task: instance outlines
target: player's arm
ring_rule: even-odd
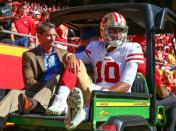
[[[119,82],[119,83],[114,86],[113,85],[110,89],[109,87],[109,91],[122,92],[127,92],[129,90],[130,86],[128,83],[124,82]]]
[[[127,57],[126,62],[127,62],[124,70],[121,76],[120,81],[119,83],[118,83],[114,86],[109,89],[111,91],[124,92],[128,92],[126,91],[130,92],[131,91],[130,87],[131,88],[136,76],[138,67],[138,64],[143,63],[143,55],[142,50],[140,45],[136,43],[133,43],[133,46],[130,45],[128,55],[127,53]]]
[[[127,62],[126,66],[121,77],[120,82],[119,82],[115,85],[110,88],[109,87],[109,91],[124,92],[125,92],[129,91],[135,79],[137,71],[138,65],[137,63],[133,62]]]
[[[70,55],[70,54],[66,57],[69,59],[72,57],[76,57],[78,59],[82,60],[84,63],[89,64],[91,63],[91,59],[90,61],[91,55],[91,51],[92,49],[91,42],[86,48],[85,50],[79,53],[74,54]]]
[[[96,43],[90,42],[87,46],[85,50],[83,52],[77,53],[75,54],[77,58],[82,60],[83,62],[87,64],[91,64],[91,60],[93,49],[92,45]]]

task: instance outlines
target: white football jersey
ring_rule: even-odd
[[[143,53],[141,47],[138,43],[129,43],[124,44],[114,51],[109,53],[107,51],[105,47],[105,44],[101,41],[93,41],[89,43],[90,44],[86,47],[85,51],[77,54],[75,55],[79,58],[84,62],[90,64],[92,64],[94,69],[94,82],[99,85],[106,88],[114,86],[116,84],[121,81],[122,82],[124,82],[122,78],[123,73],[127,62],[137,63],[138,64],[143,63]],[[129,80],[128,84],[132,85],[134,78],[128,78],[132,80]]]

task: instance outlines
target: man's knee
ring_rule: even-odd
[[[80,66],[79,67],[78,78],[81,77],[83,77],[83,75],[88,75],[87,72],[87,70],[84,63],[80,60],[79,59]]]
[[[85,65],[81,59],[80,61],[79,59],[80,69],[85,70],[85,68],[86,70]]]

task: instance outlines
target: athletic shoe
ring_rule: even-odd
[[[27,96],[21,93],[20,95],[19,93],[18,100],[18,111],[21,116],[23,113],[30,113],[34,108],[35,110],[36,105],[37,106],[38,103],[39,102],[34,99],[30,98]]]
[[[80,89],[75,87],[73,91],[74,92],[71,92],[67,100],[68,107],[68,111],[65,118],[64,122],[66,129],[71,130],[77,127],[84,119],[80,119],[82,118],[86,115],[83,114],[85,113],[83,109],[84,102],[82,92]]]

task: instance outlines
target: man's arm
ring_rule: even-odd
[[[4,17],[0,16],[0,22],[6,22],[8,20],[12,20],[12,21],[16,19],[16,17],[14,16],[2,16]]]
[[[34,72],[32,68],[32,63],[29,57],[25,52],[22,57],[22,66],[23,78],[25,86],[27,89],[28,90],[30,90],[35,92],[41,89],[44,84],[45,83],[41,81],[43,80],[39,81],[41,80],[36,80],[34,76]]]

